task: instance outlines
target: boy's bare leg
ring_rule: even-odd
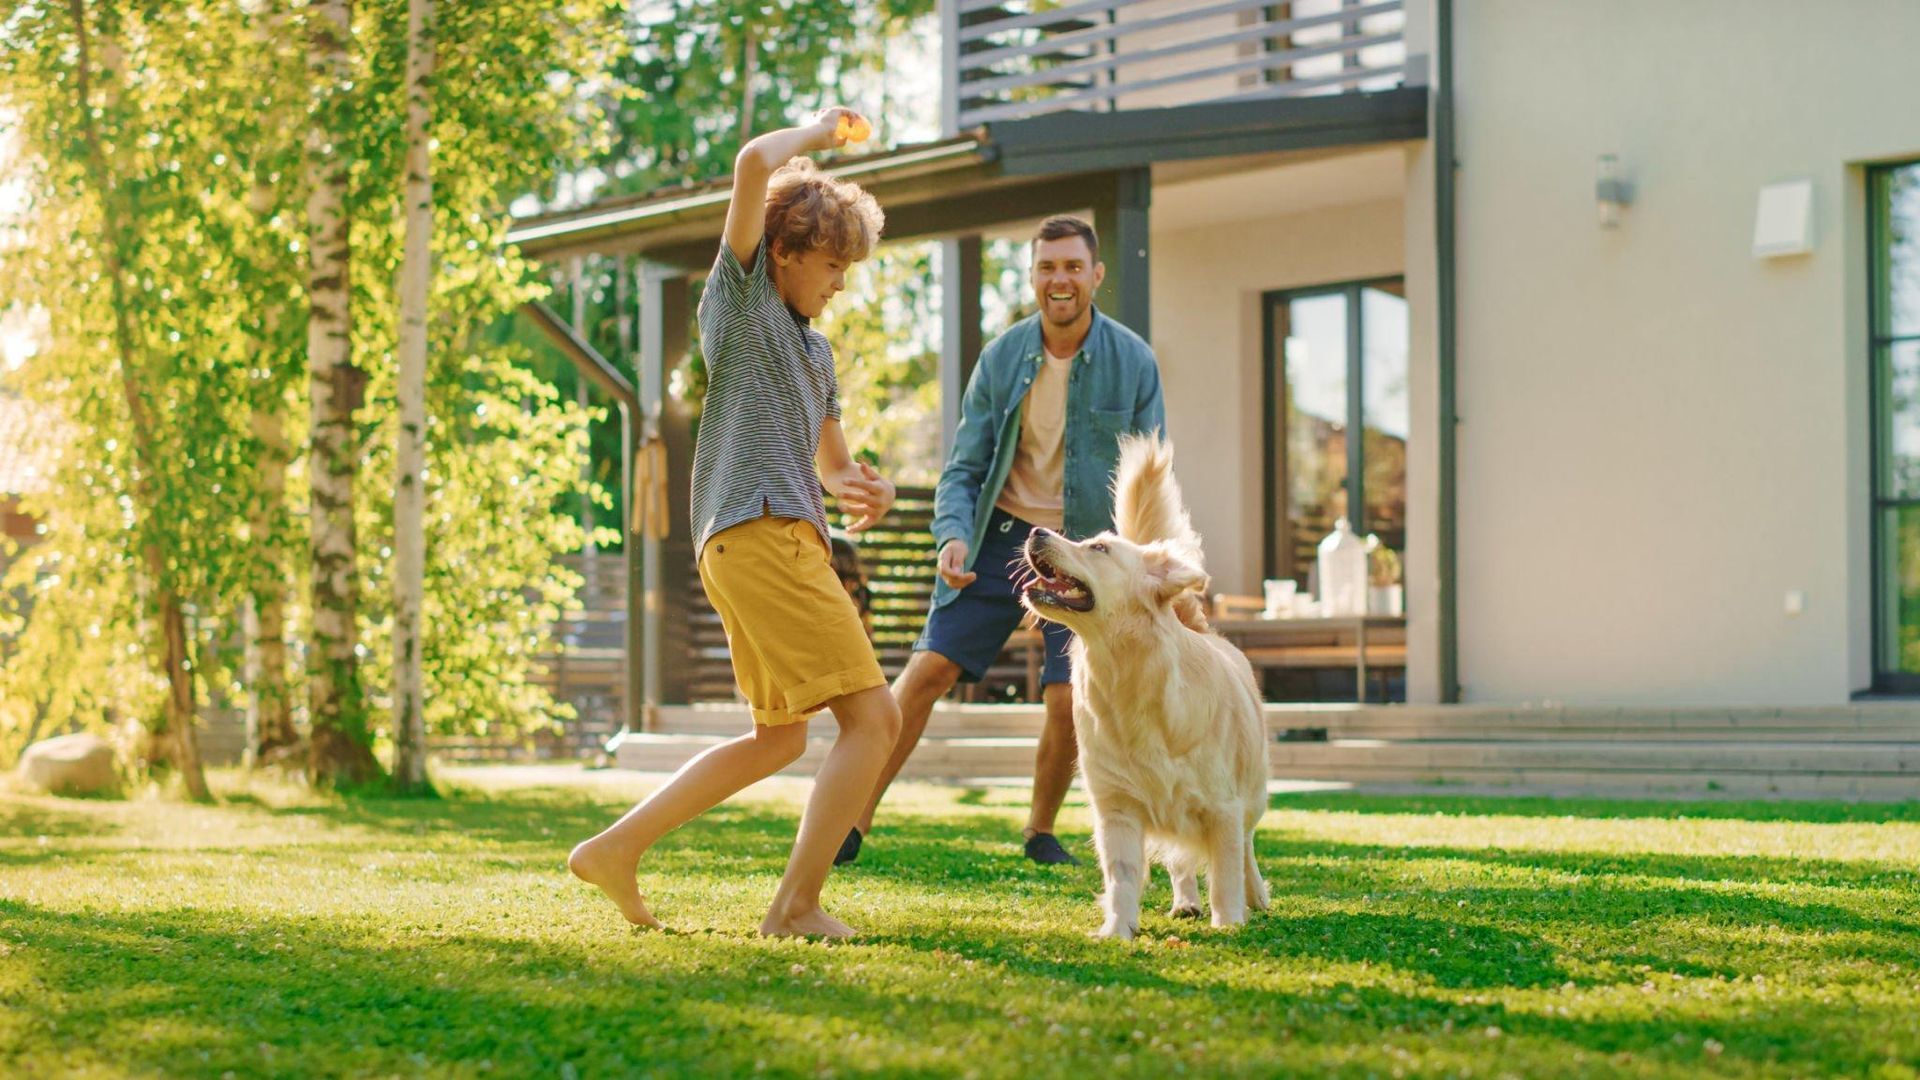
[[[1056,683],[1044,686],[1045,723],[1037,751],[1030,815],[1024,834],[1028,839],[1039,833],[1053,833],[1057,816],[1070,785],[1077,757],[1077,739],[1073,725],[1072,688],[1070,683]]]
[[[576,876],[600,888],[613,900],[630,923],[657,928],[661,925],[648,910],[636,885],[637,864],[646,851],[664,835],[754,783],[780,770],[798,758],[806,748],[807,723],[797,722],[775,726],[756,725],[753,732],[713,747],[693,758],[660,787],[604,831],[574,847],[567,865]]]
[[[900,732],[873,792],[855,826],[864,836],[870,833],[877,808],[887,790],[915,749],[923,734],[935,704],[953,688],[962,673],[961,668],[946,656],[923,650],[912,653],[905,668],[892,685],[892,694],[899,708],[901,720]]]
[[[817,775],[785,873],[760,930],[767,936],[821,935],[835,937],[852,936],[854,930],[820,909],[820,894],[838,848],[861,811],[901,730],[900,711],[887,687],[881,686],[836,698],[828,704],[840,726],[839,735]]]

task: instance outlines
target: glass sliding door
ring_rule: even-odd
[[[1266,482],[1265,487],[1265,576],[1293,579],[1307,589],[1319,542],[1346,516],[1358,533],[1377,533],[1383,545],[1399,553],[1405,544],[1408,324],[1402,282],[1392,279],[1269,294],[1265,299]]]
[[[1355,528],[1363,534],[1376,533],[1384,547],[1404,553],[1406,537],[1407,446],[1410,418],[1408,394],[1408,313],[1402,284],[1395,282],[1361,288],[1363,401],[1362,426],[1363,492],[1365,511]]]
[[[1899,692],[1920,692],[1920,162],[1872,169],[1869,174],[1870,299],[1873,418],[1873,500],[1875,689]]]

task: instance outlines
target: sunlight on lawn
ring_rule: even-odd
[[[1168,918],[1165,878],[1154,881],[1140,942],[1092,942],[1098,868],[1040,869],[1016,857],[1025,790],[903,786],[860,859],[829,882],[828,906],[869,935],[853,945],[761,941],[750,934],[781,870],[806,784],[770,782],[666,839],[643,868],[642,887],[676,934],[634,933],[560,865],[569,844],[606,823],[652,783],[632,774],[459,770],[455,796],[435,801],[330,800],[225,774],[222,805],[0,798],[0,1072],[484,1075],[902,1074],[967,1076],[1370,1075],[1911,1075],[1920,1055],[1920,807],[1716,806],[1328,795],[1277,798],[1258,841],[1275,908],[1236,934]],[[1072,802],[1062,828],[1069,846],[1088,855],[1085,805]]]

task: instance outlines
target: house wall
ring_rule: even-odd
[[[1460,0],[1454,5],[1458,134],[1458,577],[1460,674],[1466,701],[1840,703],[1869,680],[1868,429],[1861,162],[1920,155],[1920,109],[1911,108],[1920,3],[1860,0],[1809,7],[1793,0]],[[1798,176],[1815,180],[1814,253],[1765,262],[1750,255],[1756,197],[1764,183]],[[1616,152],[1636,193],[1617,231],[1596,226],[1596,156]],[[1787,591],[1805,591],[1805,613],[1786,614]]]

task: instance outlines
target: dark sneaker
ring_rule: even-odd
[[[1080,865],[1079,860],[1066,851],[1057,838],[1052,833],[1037,833],[1025,841],[1025,856],[1036,863],[1045,865],[1062,864],[1074,866]]]
[[[834,865],[850,864],[857,860],[863,841],[863,837],[857,827],[850,830],[834,859]]]

